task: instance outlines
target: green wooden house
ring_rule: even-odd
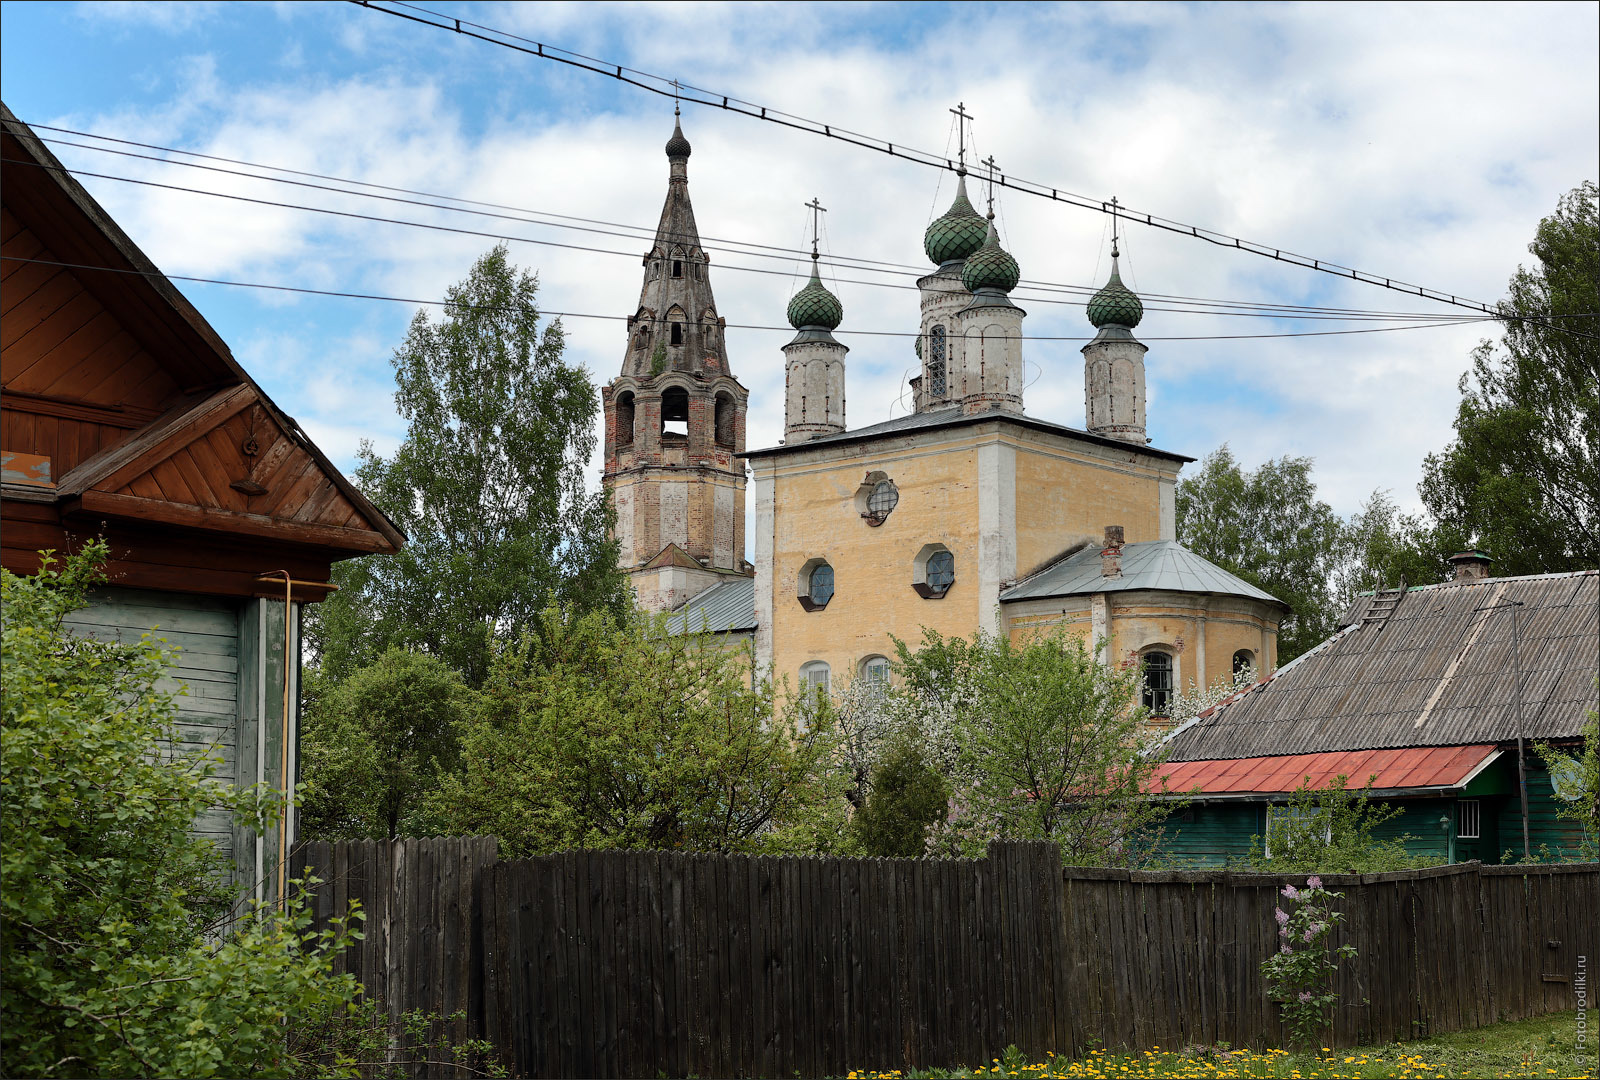
[[[1455,578],[1444,584],[1377,592],[1357,599],[1338,633],[1261,682],[1206,711],[1168,735],[1161,776],[1173,792],[1193,792],[1192,800],[1163,825],[1162,850],[1171,857],[1198,865],[1220,865],[1251,852],[1255,838],[1267,836],[1271,815],[1285,812],[1289,794],[1300,786],[1322,787],[1341,774],[1352,789],[1371,781],[1374,798],[1401,811],[1377,836],[1408,835],[1407,849],[1446,862],[1578,857],[1585,851],[1582,829],[1557,813],[1574,794],[1570,776],[1554,775],[1536,745],[1572,750],[1596,701],[1600,659],[1600,570],[1511,578],[1488,577],[1489,557],[1478,551],[1455,556]]]
[[[0,104],[0,140],[7,163],[0,210],[0,500],[0,558],[8,571],[34,573],[42,549],[67,550],[96,535],[110,542],[109,583],[70,623],[77,632],[137,642],[145,632],[179,650],[166,687],[177,690],[184,739],[222,759],[220,778],[227,783],[289,788],[296,780],[301,614],[331,592],[330,567],[341,558],[398,551],[405,537],[339,473],[296,423],[263,393],[210,325],[66,170],[37,135]],[[232,859],[240,884],[265,898],[276,895],[295,828],[291,812],[265,836],[240,831],[217,812],[195,823]]]

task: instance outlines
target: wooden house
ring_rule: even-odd
[[[295,781],[300,612],[330,594],[330,569],[337,560],[398,550],[405,538],[332,464],[236,361],[225,342],[27,127],[0,105],[4,167],[0,229],[0,351],[0,531],[4,568],[23,575],[37,571],[40,549],[69,550],[98,535],[110,542],[109,583],[72,622],[78,631],[136,641],[147,632],[179,649],[171,683],[185,687],[178,706],[185,740],[220,752],[224,781],[283,789]],[[241,884],[272,896],[281,885],[282,854],[293,841],[292,815],[265,837],[239,831],[220,813],[196,823],[232,857]]]
[[[1164,826],[1166,854],[1204,866],[1247,854],[1298,786],[1323,787],[1340,774],[1354,790],[1371,780],[1374,799],[1402,811],[1378,831],[1378,838],[1408,835],[1407,849],[1446,862],[1576,856],[1582,848],[1582,829],[1557,811],[1577,794],[1537,751],[1539,744],[1574,750],[1596,701],[1600,648],[1600,570],[1508,578],[1487,577],[1488,558],[1478,551],[1455,556],[1456,578],[1446,584],[1382,591],[1358,598],[1338,633],[1256,685],[1182,725],[1166,740],[1168,759],[1161,772],[1170,790],[1197,793],[1185,809]]]

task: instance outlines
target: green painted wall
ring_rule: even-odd
[[[215,775],[219,782],[248,787],[261,781],[274,790],[281,785],[284,724],[284,606],[281,600],[235,601],[185,594],[106,587],[96,590],[89,606],[68,616],[67,625],[73,632],[135,644],[146,634],[176,650],[175,664],[157,687],[175,694],[181,738],[186,749],[203,749],[222,760]],[[195,831],[213,841],[234,864],[237,881],[266,898],[272,897],[279,842],[275,827],[260,844],[252,831],[238,828],[227,813],[213,809],[196,820]],[[298,603],[289,655],[289,780],[296,781],[299,676]],[[295,835],[291,816],[289,838]]]
[[[1171,816],[1155,829],[1160,857],[1172,862],[1200,867],[1224,865],[1230,857],[1236,859],[1249,854],[1253,837],[1264,832],[1264,806],[1256,803],[1214,803],[1193,805]]]

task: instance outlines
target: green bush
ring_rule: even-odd
[[[312,935],[302,903],[290,902],[284,911],[239,906],[214,846],[189,832],[198,813],[219,805],[236,812],[243,824],[258,828],[278,803],[255,790],[235,791],[211,779],[216,759],[185,748],[177,736],[173,698],[155,688],[170,658],[156,641],[132,645],[75,637],[62,624],[67,613],[85,604],[108,549],[98,542],[60,563],[48,557],[39,575],[24,578],[0,570],[0,599],[4,605],[0,788],[5,837],[0,866],[0,921],[4,955],[0,1047],[6,1076],[284,1076],[296,1071],[284,1041],[285,1027],[346,1010],[357,992],[352,977],[332,975],[329,949],[349,944],[354,932],[344,920]]]
[[[853,846],[862,855],[876,857],[921,857],[925,853],[928,828],[946,819],[950,787],[942,776],[928,765],[916,744],[906,738],[893,743],[873,772],[870,794],[852,819],[850,829]]]

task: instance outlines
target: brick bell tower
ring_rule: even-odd
[[[718,316],[709,279],[709,258],[701,246],[688,191],[686,165],[692,150],[678,123],[665,147],[670,169],[668,190],[653,247],[644,257],[644,279],[638,307],[628,322],[628,342],[620,375],[602,390],[605,420],[603,480],[613,497],[622,569],[630,575],[641,608],[654,612],[671,610],[715,583],[754,572],[744,558],[746,476],[736,455],[744,450],[748,392],[731,374],[725,346],[725,320]]]

